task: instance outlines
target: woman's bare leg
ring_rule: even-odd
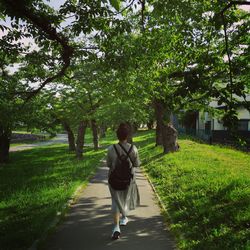
[[[120,213],[114,213],[113,215],[114,225],[118,225],[119,227]]]

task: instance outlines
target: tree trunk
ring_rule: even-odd
[[[77,159],[82,159],[83,155],[83,151],[84,141],[85,134],[87,126],[87,121],[82,121],[79,123],[78,130],[76,145],[76,153]]]
[[[0,124],[0,164],[3,163],[7,163],[9,160],[9,151],[10,145],[11,129],[7,128],[8,129],[4,129]]]
[[[136,133],[138,130],[139,126],[135,121],[132,126],[133,126],[133,133]]]
[[[174,152],[179,150],[179,146],[177,142],[177,130],[172,126],[174,125],[167,123],[169,124],[164,124],[163,131],[163,143],[164,153]]]
[[[94,149],[97,150],[98,150],[99,146],[98,130],[98,128],[96,120],[92,119],[91,121],[91,125],[93,138]]]
[[[100,138],[105,138],[106,136],[106,131],[107,129],[105,125],[101,125],[100,128]]]
[[[68,123],[64,121],[63,123],[62,121],[62,124],[67,133],[68,137],[69,150],[70,152],[74,152],[76,151],[75,140],[74,134]]]
[[[179,148],[179,146],[177,142],[177,132],[176,130],[170,122],[170,118],[171,112],[168,106],[162,101],[157,100],[156,102],[155,100],[155,108],[157,121],[157,125],[158,129],[156,127],[156,145],[163,145],[163,149],[164,149],[163,153],[176,152]]]
[[[162,136],[163,136],[162,132],[163,116],[163,111],[164,113],[162,103],[160,101],[156,101],[155,100],[154,105],[156,120],[156,144],[155,144],[156,146],[161,145],[162,145],[163,141],[162,143],[163,139]]]
[[[154,129],[153,128],[154,121],[153,120],[150,120],[147,122],[147,126],[148,130]]]
[[[128,140],[127,138],[128,143],[131,143],[132,145],[133,141],[133,127],[130,122],[126,122],[127,125],[129,129],[129,133]]]

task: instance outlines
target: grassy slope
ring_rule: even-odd
[[[235,150],[202,144],[186,139],[180,139],[181,150],[180,152],[163,156],[161,148],[154,148],[154,132],[141,132],[134,140],[139,149],[141,158],[144,167],[149,174],[168,210],[171,222],[171,231],[180,236],[178,239],[180,248],[185,249],[247,249],[247,241],[250,237],[249,228],[250,214],[249,201],[250,173],[249,169],[250,163],[250,155]],[[69,198],[77,187],[87,182],[88,177],[94,172],[99,161],[105,155],[105,150],[95,151],[88,149],[85,155],[85,160],[80,162],[75,160],[73,155],[68,154],[66,146],[59,145],[12,153],[12,164],[0,170],[0,245],[4,244],[7,249],[20,249],[30,245],[47,228],[51,221]],[[111,133],[102,141],[102,145],[107,145],[117,142]],[[85,139],[90,142],[90,135]]]
[[[154,147],[153,133],[143,132],[136,138],[136,142],[140,147],[140,153],[144,167],[149,174],[168,210],[171,223],[171,230],[178,238],[178,244],[181,249],[250,249],[250,228],[250,155],[231,149],[203,144],[186,139],[180,139],[180,144],[181,148],[180,152],[162,155],[162,149]]]
[[[94,173],[100,161],[105,155],[105,150],[94,151],[87,147],[83,161],[77,161],[73,154],[67,154],[67,145],[58,145],[54,146],[37,148],[20,152],[11,153],[12,162],[8,165],[0,169],[0,249],[25,249],[46,230],[57,213],[60,212],[63,206],[72,195],[78,186],[86,184],[90,175]]]

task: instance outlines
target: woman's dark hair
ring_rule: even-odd
[[[125,140],[127,139],[129,134],[129,130],[128,126],[124,123],[121,123],[118,128],[116,132],[117,136],[117,138],[121,141]]]

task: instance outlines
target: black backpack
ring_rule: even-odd
[[[108,181],[109,183],[114,190],[126,190],[130,184],[132,177],[133,179],[133,175],[131,172],[131,165],[129,161],[129,158],[133,167],[133,162],[129,155],[132,150],[133,146],[132,144],[131,146],[128,152],[127,152],[123,146],[119,143],[120,146],[126,154],[127,155],[120,155],[115,145],[113,145],[117,155],[117,158],[114,170],[111,172]]]

